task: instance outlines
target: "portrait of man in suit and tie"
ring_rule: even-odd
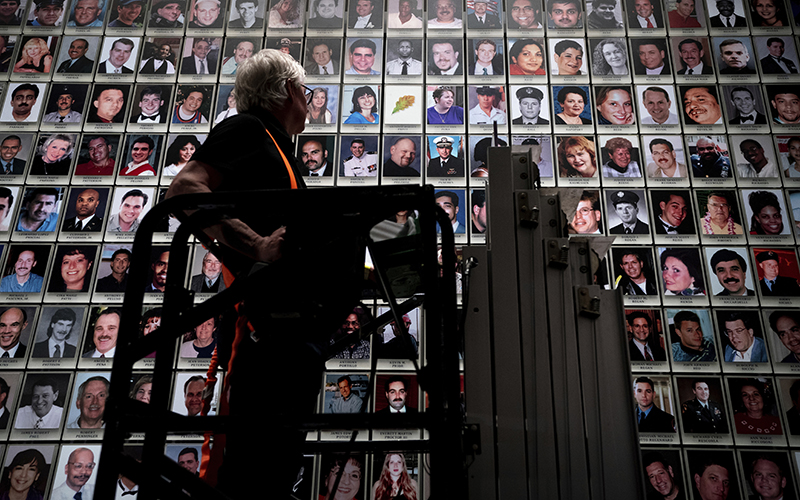
[[[73,336],[73,332],[80,330],[79,316],[83,314],[80,308],[58,308],[48,307],[43,311],[38,330],[42,330],[46,324],[45,339],[34,344],[32,358],[73,358],[77,351],[76,345],[72,343],[77,341]],[[73,342],[67,342],[70,338]]]
[[[500,29],[502,26],[499,18],[496,12],[498,8],[498,4],[489,0],[477,0],[473,3],[472,12],[467,15],[467,27],[471,29]]]
[[[636,415],[639,432],[659,432],[672,433],[676,432],[674,416],[655,405],[655,383],[651,378],[644,376],[640,376],[634,380],[633,386],[634,394],[637,403],[636,410]],[[671,404],[668,394],[664,394],[664,398],[659,400],[665,401]],[[660,387],[667,387],[666,392],[668,392],[669,383]]]
[[[797,64],[788,57],[785,57],[787,41],[793,48],[793,43],[790,38],[786,41],[778,37],[770,37],[766,39],[766,46],[768,53],[766,56],[760,59],[762,73],[767,74],[798,74]],[[792,50],[792,55],[796,57]]]
[[[134,73],[132,66],[127,64],[133,55],[133,61],[136,60],[135,54],[136,44],[133,40],[126,38],[121,38],[113,41],[108,52],[108,56],[106,60],[102,61],[99,65],[96,72],[98,74],[130,74]]]
[[[645,311],[637,310],[626,315],[626,321],[631,335],[631,339],[629,343],[629,353],[631,361],[666,361],[666,355],[665,351],[661,345],[661,337],[660,333],[654,329],[653,319],[649,313],[653,311]]]
[[[715,3],[716,10],[718,11],[718,15],[712,15],[709,19],[711,27],[722,28],[747,28],[747,21],[745,17],[736,14],[734,0],[717,0]]]
[[[204,38],[194,38],[192,42],[191,54],[183,58],[180,73],[186,75],[216,75],[218,58],[218,47],[212,47],[212,40]]]
[[[760,92],[760,87],[756,85],[742,85],[733,87],[730,91],[728,106],[728,116],[733,117],[727,122],[731,125],[760,124],[768,124],[766,115],[756,108],[763,108],[763,101]],[[729,88],[725,88],[726,94]]]
[[[0,165],[2,168],[0,175],[19,175],[23,174],[27,161],[19,157],[22,149],[22,138],[20,135],[12,134],[4,137],[0,143]]]
[[[89,41],[85,38],[76,38],[70,42],[66,53],[67,58],[60,63],[57,69],[57,73],[91,73],[94,66],[94,60],[88,58],[86,55],[90,47]],[[91,39],[96,40],[96,38]]]
[[[667,53],[666,45],[664,39],[653,39],[647,38],[632,42],[632,57],[634,61],[634,73],[637,75],[670,75],[671,71],[669,57]]]
[[[686,38],[680,41],[677,47],[678,57],[676,58],[680,63],[681,68],[676,71],[678,75],[714,75],[714,69],[706,55],[706,50],[707,38]]]
[[[339,62],[340,42],[335,39],[308,39],[305,63],[305,69],[309,75],[339,75]]]
[[[222,266],[218,258],[210,252],[206,251],[202,259],[202,270],[200,274],[192,276],[190,290],[200,293],[216,293],[225,290],[226,286],[221,274]]]
[[[404,377],[396,375],[392,375],[385,379],[384,384],[385,407],[376,411],[377,414],[384,414],[407,413],[413,414],[418,413],[418,409],[412,405],[414,399],[418,391],[412,391],[408,380]]]
[[[665,28],[662,11],[661,0],[628,0],[627,4],[628,20],[628,27],[634,29],[642,29]]]

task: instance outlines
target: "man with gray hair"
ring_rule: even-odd
[[[215,126],[205,142],[171,183],[166,197],[189,193],[238,191],[245,197],[255,190],[304,188],[303,173],[294,154],[295,147],[290,137],[304,131],[310,89],[304,86],[305,70],[289,55],[274,49],[264,49],[244,61],[237,69],[235,87],[238,113]],[[248,498],[254,496],[258,485],[240,481],[241,474],[257,474],[265,468],[263,463],[256,464],[247,457],[252,446],[276,446],[285,452],[268,460],[267,467],[280,481],[276,496],[286,497],[302,461],[299,449],[305,438],[305,433],[283,431],[276,436],[254,437],[247,426],[234,426],[227,434],[225,461],[220,472],[220,489],[233,498]],[[265,224],[264,213],[254,213],[235,220],[227,219],[205,231],[221,243],[221,259],[234,276],[248,272],[247,261],[273,262],[281,258],[286,229]],[[319,356],[315,355],[304,334],[275,335],[277,345],[270,340],[269,352],[275,349],[291,355],[281,357],[273,368],[297,383],[276,410],[279,418],[299,420],[312,413],[324,364]],[[260,360],[267,354],[266,342],[257,343],[241,321],[236,333],[239,344],[230,364],[237,373],[236,383],[222,390],[230,396],[230,417],[240,419],[252,414],[252,383],[260,378]],[[259,328],[263,321],[257,308],[248,308],[246,319]]]
[[[105,2],[101,0],[78,0],[75,4],[71,18],[67,25],[71,27],[103,27],[103,22],[101,16],[104,12],[104,6]]]

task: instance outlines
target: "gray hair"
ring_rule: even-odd
[[[242,63],[237,70],[234,92],[237,97],[237,108],[240,113],[245,113],[251,108],[260,108],[272,112],[277,111],[288,96],[285,84],[286,80],[292,79],[298,86],[304,82],[305,72],[302,66],[289,55],[274,49],[263,49]]]

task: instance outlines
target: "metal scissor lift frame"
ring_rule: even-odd
[[[387,186],[381,187],[248,192],[246,198],[240,193],[193,194],[172,198],[154,207],[142,221],[135,238],[116,354],[112,371],[110,392],[105,411],[106,426],[95,493],[95,498],[113,498],[119,473],[139,484],[139,500],[193,498],[216,499],[229,498],[165,457],[164,445],[168,434],[222,432],[230,426],[243,425],[230,416],[182,416],[169,411],[169,393],[178,336],[245,298],[249,291],[270,277],[271,267],[281,265],[282,260],[241,277],[229,288],[195,306],[193,293],[185,287],[191,245],[188,240],[193,236],[222,261],[220,249],[202,230],[225,218],[234,218],[253,211],[290,210],[294,219],[317,215],[316,207],[326,207],[327,216],[342,222],[371,252],[379,288],[391,310],[361,329],[372,332],[394,320],[403,329],[402,315],[420,304],[420,295],[400,302],[395,298],[385,270],[392,264],[378,245],[369,238],[370,227],[402,209],[416,209],[419,214],[420,232],[416,239],[421,260],[419,270],[425,310],[426,362],[417,373],[421,388],[429,395],[427,411],[414,415],[315,415],[306,421],[281,424],[311,431],[323,429],[426,429],[428,440],[393,441],[306,442],[303,452],[413,450],[430,453],[431,495],[437,497],[466,496],[465,471],[463,458],[459,371],[455,271],[456,262],[453,232],[446,214],[436,206],[432,186]],[[153,233],[168,214],[174,214],[181,222],[170,243],[170,263],[160,329],[140,339],[138,328],[147,280]],[[153,352],[157,352],[150,405],[131,399],[128,393],[134,363]],[[142,462],[124,453],[123,443],[133,432],[145,432]],[[441,226],[443,257],[441,272],[437,259],[437,221]],[[370,382],[374,387],[376,360],[373,355]],[[296,233],[301,227],[288,228]]]

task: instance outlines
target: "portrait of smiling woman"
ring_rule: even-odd
[[[592,54],[592,74],[600,76],[603,75],[629,75],[628,63],[627,48],[623,39],[616,38],[600,40],[594,47]]]
[[[660,254],[660,262],[662,270],[662,279],[666,296],[684,296],[705,295],[705,288],[700,259],[699,250],[695,248],[667,248]]]
[[[556,94],[556,100],[562,111],[556,109],[555,124],[562,125],[571,125],[592,124],[592,119],[581,116],[587,109],[588,99],[588,95],[584,88],[575,86],[566,86],[559,89]],[[556,90],[557,86],[552,89]]]
[[[589,138],[582,136],[562,137],[557,150],[560,171],[559,175],[563,178],[574,177],[582,177],[587,178],[597,176],[596,150],[593,142]]]
[[[631,125],[635,124],[636,120],[631,94],[630,87],[607,87],[595,87],[596,93],[596,97],[595,102],[598,115],[598,125]]]
[[[93,265],[96,257],[97,248],[89,246],[60,246],[57,251],[51,278],[48,288],[48,292],[66,292],[73,293],[88,292]]]
[[[544,44],[542,40],[526,39],[519,39],[511,48],[509,54],[511,59],[511,63],[509,67],[509,74],[514,75],[546,75],[546,70],[544,66],[544,57],[545,51],[543,50]]]
[[[53,58],[47,45],[44,39],[37,37],[33,37],[26,42],[20,52],[19,60],[14,66],[14,73],[49,73],[51,68]]]
[[[72,154],[75,142],[74,136],[63,134],[53,134],[47,138],[44,142],[37,150],[37,154],[34,159],[31,167],[30,174],[35,175],[68,175],[72,158]]]
[[[362,86],[355,89],[352,96],[352,107],[350,116],[343,122],[346,124],[379,124],[378,103],[378,99],[375,91],[370,86]]]
[[[46,462],[43,454],[38,449],[27,449],[17,453],[5,469],[3,477],[0,483],[0,497],[5,499],[18,498],[29,500],[43,500],[49,472],[49,466]]]

